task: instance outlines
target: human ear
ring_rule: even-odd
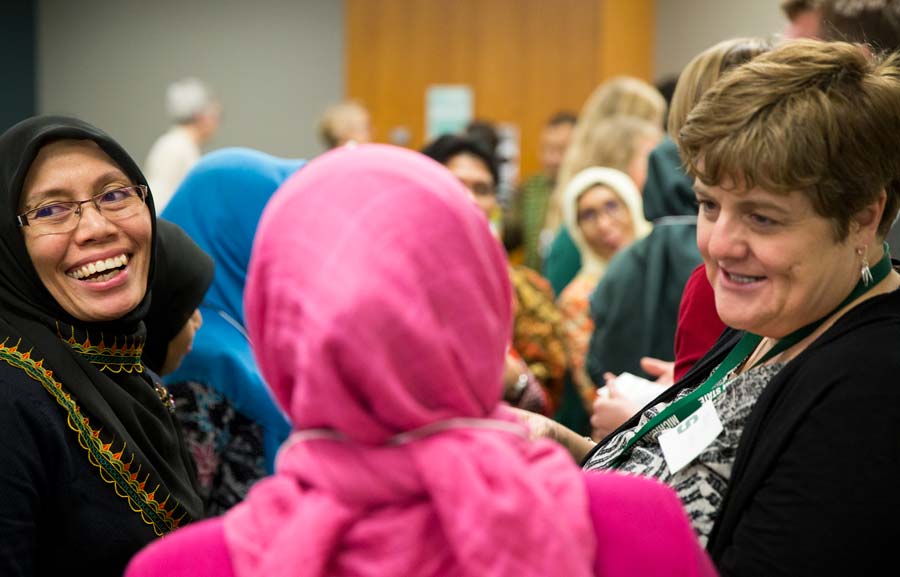
[[[878,228],[884,212],[887,197],[886,192],[883,188],[877,198],[855,214],[851,221],[851,233],[856,235],[858,240],[858,244],[867,245],[873,244],[878,238]]]

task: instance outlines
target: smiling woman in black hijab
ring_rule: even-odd
[[[149,541],[203,515],[192,467],[169,407],[169,396],[140,364],[145,332],[143,319],[148,310],[155,267],[155,211],[143,176],[132,158],[106,134],[83,121],[61,117],[35,117],[19,123],[0,136],[0,322],[0,574],[6,576],[78,573],[119,576],[131,555]]]

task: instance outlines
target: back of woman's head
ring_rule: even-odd
[[[560,199],[569,180],[581,170],[592,165],[589,160],[594,136],[593,132],[599,123],[610,118],[628,116],[642,119],[660,128],[666,115],[666,102],[659,90],[650,84],[637,78],[626,76],[619,76],[606,81],[596,88],[584,105],[580,113],[558,173],[556,184],[546,218],[545,226],[555,228],[562,222],[561,215]]]
[[[677,141],[680,130],[691,110],[705,93],[725,72],[754,58],[772,49],[773,45],[770,41],[760,38],[736,38],[720,42],[697,55],[685,66],[680,75],[674,92],[668,118],[668,134]]]
[[[511,296],[504,252],[462,184],[439,164],[418,153],[386,145],[368,145],[326,153],[290,178],[265,210],[254,245],[245,299],[248,328],[262,373],[296,428],[329,428],[363,443],[380,443],[404,431],[451,417],[484,417],[498,406],[504,355],[511,328]]]
[[[626,76],[619,76],[606,81],[596,88],[583,107],[579,115],[578,123],[588,130],[600,120],[616,116],[632,116],[644,119],[661,126],[666,110],[666,102],[660,91],[650,84],[638,78]]]
[[[147,333],[142,355],[143,364],[161,376],[166,363],[166,355],[169,344],[182,329],[195,310],[201,305],[203,298],[213,279],[214,261],[177,225],[164,219],[158,219],[157,274],[153,284],[150,308],[145,321]]]
[[[611,78],[599,86],[587,100],[580,113],[572,135],[572,139],[561,166],[557,184],[563,187],[568,179],[587,166],[582,162],[592,141],[592,133],[600,122],[614,117],[627,116],[639,118],[661,128],[666,111],[666,102],[659,90],[643,80],[626,76]]]
[[[215,278],[206,296],[207,303],[239,321],[243,322],[242,296],[254,235],[264,207],[276,190],[289,176],[303,165],[303,160],[279,158],[250,148],[225,148],[206,154],[190,171],[180,185],[161,216],[181,227],[215,262]]]
[[[783,45],[728,73],[706,93],[689,115],[681,131],[680,151],[690,173],[706,184],[715,185],[732,180],[743,189],[758,186],[771,192],[800,191],[809,196],[815,211],[834,222],[836,238],[846,238],[851,218],[887,189],[887,200],[878,233],[886,234],[900,205],[900,147],[896,146],[900,128],[900,54],[873,56],[854,44],[798,40]]]
[[[467,133],[459,134],[448,133],[439,136],[427,144],[421,149],[421,153],[444,165],[448,164],[452,158],[460,154],[470,154],[480,159],[488,169],[495,185],[499,180],[499,171],[495,154],[490,148],[487,141],[473,134]]]
[[[524,428],[499,406],[505,353],[511,330],[511,292],[506,255],[462,183],[440,164],[419,153],[393,146],[373,144],[335,150],[320,156],[288,180],[265,209],[253,249],[245,300],[248,329],[258,363],[277,401],[289,415],[296,430],[279,451],[275,475],[256,484],[246,500],[226,515],[226,536],[237,575],[269,575],[285,567],[302,567],[317,575],[389,575],[501,575],[582,577],[591,574],[593,542],[582,473],[558,445],[529,441]],[[309,527],[316,527],[316,539],[307,539]]]
[[[590,134],[590,138],[585,151],[585,156],[572,166],[579,171],[589,167],[606,167],[615,169],[624,173],[629,173],[629,166],[638,152],[638,148],[642,141],[658,141],[662,135],[661,129],[655,124],[641,118],[628,116],[619,116],[603,120],[594,127]]]
[[[347,100],[330,105],[323,114],[319,122],[318,131],[319,137],[326,150],[342,145],[358,136],[364,130],[368,130],[369,112],[360,101],[353,100]]]

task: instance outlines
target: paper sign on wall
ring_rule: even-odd
[[[467,85],[432,85],[426,89],[426,143],[443,134],[462,132],[473,117],[474,99],[471,87]]]

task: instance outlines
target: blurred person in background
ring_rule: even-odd
[[[221,104],[212,94],[208,86],[196,78],[189,77],[173,82],[166,90],[166,109],[172,125],[168,131],[157,139],[152,146],[144,164],[144,170],[159,213],[163,210],[178,186],[192,166],[198,161],[202,153],[202,148],[213,136],[219,127],[221,115]]]
[[[145,366],[161,377],[169,374],[179,367],[183,359],[191,350],[195,334],[202,324],[202,315],[199,308],[214,276],[214,261],[179,226],[160,217],[157,221],[158,242],[157,247],[158,265],[154,281],[150,308],[144,321],[147,333],[141,359]]]
[[[595,136],[594,130],[599,122],[610,117],[623,116],[633,116],[647,121],[662,129],[667,107],[664,97],[655,87],[640,79],[627,76],[619,76],[606,81],[596,88],[582,108],[558,173],[555,187],[550,199],[544,224],[540,238],[541,253],[543,257],[542,274],[551,283],[555,295],[559,295],[568,283],[574,278],[581,266],[579,252],[568,233],[562,225],[561,198],[569,179],[582,170],[594,165],[591,155]]]
[[[498,178],[495,157],[487,145],[486,141],[467,134],[446,134],[436,138],[425,146],[421,152],[443,164],[464,184],[481,210],[489,219],[498,207],[495,184]],[[495,236],[499,232],[492,226]]]
[[[349,144],[358,144],[367,143],[372,140],[372,131],[370,114],[363,104],[356,100],[346,100],[330,106],[326,109],[319,123],[319,138],[326,150]]]
[[[824,26],[824,39],[834,41],[843,41],[856,43],[865,49],[876,52],[890,52],[900,50],[900,0],[863,0],[855,3],[836,0],[819,0]],[[900,248],[900,224],[895,223],[885,239],[891,247]],[[898,146],[900,146],[900,135],[898,135]]]
[[[783,33],[783,39],[788,40],[800,38],[823,38],[823,15],[821,7],[821,0],[782,0],[781,9],[788,21]]]
[[[546,123],[541,133],[539,156],[541,171],[528,177],[517,190],[510,207],[504,219],[504,244],[510,254],[521,251],[521,263],[536,271],[541,271],[542,262],[539,249],[539,239],[546,215],[550,197],[554,189],[557,177],[565,152],[568,147],[577,118],[573,112],[561,111],[553,115]]]
[[[492,174],[492,193],[490,206],[485,204],[486,197],[481,196],[479,203],[488,216],[492,229],[498,237],[503,237],[506,225],[504,218],[503,191],[501,187],[502,177],[501,172],[505,159],[501,157],[500,150],[501,138],[496,125],[490,121],[482,119],[476,119],[469,122],[461,134],[477,142],[490,158],[490,163]],[[460,163],[461,159],[457,158],[455,162]],[[460,169],[455,169],[456,173],[460,173]]]
[[[667,109],[663,122],[664,128],[668,123],[668,115],[672,99],[678,78],[678,74],[672,74],[674,75],[669,75],[657,81],[655,85],[665,100]]]
[[[513,406],[544,414],[553,414],[560,402],[569,361],[564,342],[561,316],[555,304],[549,284],[537,273],[526,267],[509,265],[508,269],[514,292],[514,320],[504,376],[504,399]],[[446,134],[437,138],[422,148],[422,153],[447,167],[451,173],[465,185],[475,203],[488,218],[497,207],[494,185],[497,173],[493,157],[481,142],[467,135]]]
[[[615,169],[628,175],[640,194],[646,184],[649,156],[663,138],[663,132],[655,123],[633,116],[617,116],[598,122],[591,132],[590,140],[584,151],[584,160],[591,167],[603,167]]]
[[[564,328],[571,360],[572,379],[582,399],[586,414],[590,413],[598,388],[588,377],[584,367],[588,344],[594,329],[589,310],[589,297],[600,280],[613,256],[636,240],[645,237],[653,229],[643,216],[642,199],[632,178],[615,168],[591,167],[582,171],[570,180],[563,197],[563,212],[564,222],[581,255],[582,266],[578,274],[562,293],[557,302],[564,319]]]
[[[578,250],[581,266],[576,276],[557,297],[557,304],[563,316],[571,367],[570,376],[566,383],[561,409],[556,418],[568,427],[590,434],[590,408],[596,392],[596,384],[592,382],[584,368],[584,361],[588,345],[594,326],[589,313],[589,297],[604,273],[613,253],[602,249],[598,255],[589,250],[587,245],[577,240],[572,227],[578,224],[564,217],[567,237],[573,240]],[[624,175],[637,192],[639,219],[634,221],[637,225],[627,243],[620,243],[615,252],[622,249],[637,238],[643,238],[651,230],[644,219],[640,191],[646,179],[649,154],[662,138],[662,131],[655,123],[633,116],[615,116],[599,121],[593,128],[582,160],[592,168],[603,167]],[[588,225],[596,234],[601,228],[609,232],[608,225],[616,220],[599,217],[598,222]],[[574,209],[574,200],[565,195],[571,192],[568,187],[564,194],[563,214]],[[617,216],[624,216],[630,211],[623,211]]]
[[[195,461],[200,490],[209,514],[221,513],[244,498],[251,485],[274,468],[275,452],[288,434],[289,426],[284,414],[276,406],[256,364],[246,332],[242,300],[252,244],[258,221],[265,205],[281,184],[305,163],[301,160],[279,158],[248,148],[226,148],[205,155],[182,182],[162,216],[180,227],[215,263],[214,277],[199,308],[203,324],[196,332],[192,348],[175,370],[163,378],[176,402],[176,413]]]
[[[463,132],[468,136],[482,143],[486,150],[497,160],[498,150],[500,142],[500,136],[494,123],[483,119],[475,119],[468,123]]]

